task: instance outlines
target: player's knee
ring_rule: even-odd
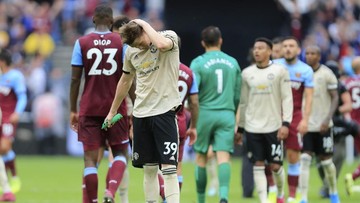
[[[159,165],[151,164],[146,164],[143,166],[144,172],[144,174],[150,176],[157,176],[157,172],[159,167],[157,166]]]
[[[310,155],[307,153],[303,153],[303,155],[302,153],[300,157],[301,163],[301,165],[304,167],[310,167],[312,158],[311,155]]]

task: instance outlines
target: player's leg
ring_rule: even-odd
[[[107,131],[103,132],[111,149],[111,153],[113,157],[113,162],[112,160],[111,166],[108,171],[108,180],[107,184],[108,186],[105,195],[104,202],[106,198],[113,198],[119,186],[123,176],[125,170],[127,165],[127,150],[129,141],[128,132],[128,120],[124,119],[119,121]]]
[[[184,147],[187,137],[186,133],[187,129],[186,116],[185,112],[179,112],[177,115],[178,126],[179,132],[179,143],[178,158],[177,173],[180,191],[181,191],[183,181],[182,170],[182,164],[184,149]]]
[[[210,144],[211,137],[212,133],[212,128],[214,124],[212,117],[211,112],[202,109],[199,113],[199,119],[197,125],[197,136],[198,134],[197,140],[194,145],[194,149],[196,153],[196,157],[195,162],[196,160],[195,176],[197,196],[198,203],[205,203],[205,193],[207,182],[207,173],[206,169],[207,159],[207,154]]]
[[[317,136],[321,136],[317,133],[310,132],[306,134],[305,134],[303,138],[303,153],[301,154],[300,163],[299,187],[301,195],[301,203],[306,203],[308,200],[308,193],[309,183],[310,173],[310,169],[312,158],[312,152],[314,152],[315,146],[315,137]]]
[[[207,155],[207,167],[206,165],[207,173],[210,178],[209,188],[207,194],[209,196],[214,196],[217,194],[218,188],[219,182],[218,184],[217,166],[218,165],[217,162],[215,154],[213,151],[211,144],[210,146]]]
[[[3,191],[3,195],[0,197],[0,201],[15,201],[15,196],[11,190],[9,183],[7,174],[4,162],[3,160],[0,160],[0,186],[1,186]],[[6,146],[10,145],[8,144],[10,143],[6,144],[3,143],[12,141],[2,135],[1,134],[0,140],[0,144],[2,145],[4,144],[4,147],[2,146],[0,147],[6,150]]]
[[[271,203],[276,203],[277,191],[277,187],[274,180],[273,175],[270,164],[266,163],[268,164],[265,164],[265,173],[267,181],[268,187],[268,202]]]
[[[267,203],[267,181],[265,173],[265,167],[266,153],[267,149],[265,145],[265,134],[257,134],[245,131],[246,141],[246,146],[248,150],[248,154],[250,159],[254,164],[253,166],[253,170],[255,186],[257,192],[260,200],[260,203]]]
[[[88,117],[80,116],[79,119],[78,140],[83,143],[84,156],[84,160],[83,183],[83,199],[83,203],[87,203],[94,202],[98,200],[98,178],[97,165],[99,152],[100,148],[104,145],[103,137],[101,134],[101,125],[103,121],[103,118],[97,117]]]
[[[132,165],[135,167],[143,167],[144,171],[143,188],[144,188],[145,202],[147,203],[154,202],[158,202],[159,192],[159,183],[157,174],[159,167],[159,159],[157,154],[158,152],[154,137],[153,128],[152,130],[153,117],[141,118],[133,117],[133,124],[132,157]]]
[[[241,178],[241,183],[243,190],[243,197],[246,198],[251,198],[253,197],[254,185],[253,166],[253,164],[249,158],[248,155],[247,143],[246,136],[243,136],[243,142],[242,149],[243,147],[242,158]]]
[[[265,135],[264,139],[266,140],[266,150],[265,155],[267,163],[268,162],[272,172],[275,180],[274,183],[276,188],[275,201],[273,200],[271,201],[278,203],[284,203],[284,196],[285,176],[285,172],[283,166],[282,167],[283,161],[283,149],[283,141],[279,141],[277,137],[278,132],[277,131],[269,133]]]
[[[328,129],[330,130],[324,134],[321,134],[321,136],[317,136],[315,151],[319,156],[321,160],[321,164],[324,170],[325,176],[329,185],[329,189],[330,199],[331,203],[338,203],[340,202],[338,193],[337,189],[337,185],[336,168],[333,162],[332,157],[334,148],[332,132],[332,129]]]
[[[228,201],[230,182],[231,169],[230,162],[230,153],[233,153],[234,147],[234,137],[235,117],[234,112],[230,111],[225,110],[221,111],[217,111],[213,112],[213,117],[215,125],[214,132],[214,141],[212,144],[213,149],[216,153],[217,160],[218,164],[218,172],[219,188],[219,192],[220,202],[226,202]]]
[[[285,140],[286,156],[288,163],[288,174],[287,178],[288,186],[289,193],[288,191],[289,196],[287,201],[290,202],[296,201],[296,194],[298,186],[298,183],[300,171],[300,154],[302,138],[300,134],[299,135],[296,129],[298,124],[301,119],[301,117],[295,115],[291,124],[289,130],[289,135],[287,139]]]

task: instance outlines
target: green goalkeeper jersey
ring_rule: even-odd
[[[199,100],[200,108],[204,109],[217,110],[229,110],[236,111],[239,102],[240,96],[241,76],[241,72],[240,67],[236,59],[221,51],[207,51],[207,52],[199,56],[192,61],[190,67],[195,74],[199,90]]]

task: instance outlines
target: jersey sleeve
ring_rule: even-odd
[[[19,74],[17,74],[16,79],[14,82],[14,91],[17,97],[17,101],[15,109],[15,112],[19,113],[23,113],[27,104],[27,99],[26,90],[25,79],[23,75],[19,72]]]
[[[329,90],[333,90],[338,88],[338,81],[334,73],[330,70],[329,69],[327,76],[327,89]]]
[[[82,56],[81,49],[80,45],[79,40],[76,40],[76,41],[74,45],[71,61],[71,65],[74,66],[83,66]]]
[[[200,72],[199,74],[200,69],[197,64],[196,61],[197,60],[193,60],[190,65],[190,67],[194,74],[196,79],[198,90],[201,83],[201,79]]]
[[[310,67],[305,73],[304,78],[304,86],[307,88],[312,88],[314,87],[313,76],[313,71]]]
[[[242,75],[241,86],[241,96],[239,105],[240,111],[240,117],[239,124],[238,122],[239,127],[244,128],[245,126],[245,116],[246,110],[248,103],[249,91],[249,87],[247,83],[246,84],[246,80],[245,73],[247,72],[244,72],[240,75]]]
[[[192,71],[193,79],[189,93],[190,93],[190,95],[194,94],[198,94],[199,90],[198,92],[198,86],[195,74],[194,75],[194,71],[193,73]]]
[[[281,90],[282,110],[283,114],[282,115],[282,121],[285,122],[291,123],[293,115],[293,98],[292,94],[290,77],[289,73],[284,67],[282,70],[282,72],[280,80],[281,84],[280,86]]]
[[[130,49],[132,48],[128,47],[126,50],[124,59],[123,64],[123,71],[126,73],[134,73],[135,71],[135,69],[132,64],[130,58],[131,57],[130,54]]]
[[[241,91],[241,83],[242,79],[240,66],[239,66],[237,62],[236,64],[237,64],[235,68],[237,68],[237,72],[235,88],[234,101],[235,108],[236,107],[238,107],[240,101]]]

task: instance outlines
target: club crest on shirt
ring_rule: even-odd
[[[272,80],[276,77],[275,76],[273,73],[271,73],[267,75],[267,79]]]
[[[298,78],[302,77],[301,76],[301,73],[297,72],[296,74],[295,72],[295,76]]]
[[[139,156],[140,155],[136,152],[134,152],[133,156],[133,160],[138,160]]]

